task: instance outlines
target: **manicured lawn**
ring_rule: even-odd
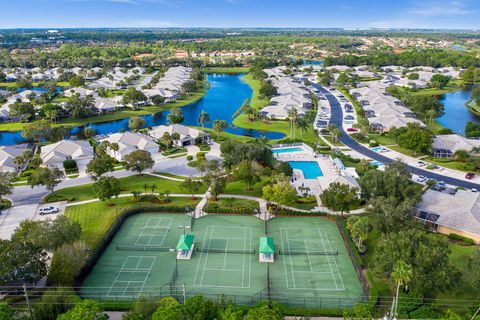
[[[197,128],[210,133],[213,140],[214,139],[216,142],[221,143],[222,141],[229,140],[235,140],[241,142],[246,142],[250,141],[254,139],[253,137],[238,135],[226,132],[221,132],[219,136],[221,137],[219,138],[218,139],[218,135],[216,131],[215,131],[211,128],[207,128],[195,127],[193,128]]]
[[[117,218],[117,209],[122,209],[143,204],[145,205],[149,205],[149,203],[136,202],[130,197],[125,198],[119,198],[111,201],[116,206],[109,206],[105,203],[100,201],[86,204],[67,207],[64,214],[69,218],[80,223],[82,227],[82,234],[81,238],[86,241],[88,245],[92,248],[96,246]],[[193,200],[190,198],[171,198],[171,202],[165,205],[184,207],[188,205],[193,208],[199,201],[199,199]]]
[[[212,201],[209,203],[214,204],[215,204],[223,208],[223,207],[227,208],[232,207],[244,207],[253,209],[254,208],[259,208],[259,204],[257,201],[251,200],[238,199],[234,198],[227,199],[223,198],[219,198],[216,202]]]
[[[261,109],[269,104],[269,99],[265,98],[260,98],[260,94],[259,92],[261,85],[261,81],[253,78],[254,77],[250,74],[246,74],[248,75],[243,76],[243,78],[248,85],[252,88],[253,92],[252,100],[250,102],[251,107],[252,107],[257,110]]]
[[[248,67],[234,67],[228,68],[216,67],[212,67],[210,68],[206,68],[206,73],[214,73],[233,74],[246,73],[250,70],[249,69]]]
[[[457,161],[449,160],[451,159],[437,158],[433,158],[429,157],[428,160],[430,162],[438,165],[444,167],[455,170],[457,170],[465,172],[474,172],[476,171],[472,165],[467,163]]]
[[[247,186],[244,182],[238,181],[227,182],[226,188],[224,194],[228,194],[243,195],[257,197],[262,197],[262,184],[259,182],[254,185],[251,190],[247,190]]]
[[[174,193],[188,193],[188,191],[180,187],[181,182],[161,178],[145,174],[141,176],[132,176],[118,179],[121,181],[122,193],[131,193],[132,191],[145,192],[144,184],[150,185],[154,184],[158,187],[153,193],[161,193],[165,192]],[[74,202],[97,198],[94,192],[91,184],[82,185],[61,189],[57,191],[52,195],[47,196],[44,202],[53,202],[58,201],[61,199],[66,199],[70,202]],[[204,193],[206,190],[206,186],[203,186],[200,193]],[[147,189],[147,192],[151,192],[151,189]]]
[[[432,88],[428,88],[418,90],[420,91],[413,92],[410,94],[415,95],[441,95],[449,92],[461,90],[463,82],[460,80],[451,80],[448,85],[442,89]]]

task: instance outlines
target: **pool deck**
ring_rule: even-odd
[[[320,209],[321,205],[320,194],[331,185],[330,184],[337,180],[341,173],[336,167],[333,162],[333,160],[330,155],[316,155],[314,151],[309,146],[305,145],[301,147],[305,150],[304,151],[275,154],[275,158],[282,161],[312,161],[317,162],[324,176],[317,177],[316,179],[305,179],[302,171],[294,168],[294,180],[292,184],[300,194],[300,192],[302,185],[310,188],[311,192],[316,198]]]

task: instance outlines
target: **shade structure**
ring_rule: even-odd
[[[269,237],[261,237],[260,239],[259,252],[265,254],[274,254],[275,251],[273,238]]]
[[[194,238],[195,238],[194,235],[188,234],[186,235],[181,235],[177,245],[176,248],[177,251],[189,251],[191,248],[193,244]]]

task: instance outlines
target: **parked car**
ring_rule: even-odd
[[[475,188],[472,188],[471,191],[472,192],[476,193],[477,192],[479,191]]]
[[[426,182],[427,181],[427,177],[426,177],[422,175],[420,175],[419,177],[418,175],[417,182],[422,183]]]
[[[419,167],[422,167],[426,165],[425,162],[421,161],[418,161],[417,164]]]
[[[354,120],[354,117],[350,115],[348,115],[344,117],[344,120]]]
[[[351,128],[347,128],[347,132],[356,132],[359,130],[357,128],[349,127]]]
[[[475,174],[471,172],[470,172],[466,174],[465,177],[466,179],[471,180],[474,178]]]
[[[54,214],[59,212],[59,210],[58,208],[53,206],[48,206],[50,207],[46,207],[40,208],[38,213],[41,215]]]

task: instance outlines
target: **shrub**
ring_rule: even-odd
[[[379,143],[374,140],[372,140],[369,142],[369,146],[371,147],[375,147],[379,146]]]
[[[207,153],[203,152],[198,152],[196,155],[197,161],[205,160],[206,159],[205,154]]]
[[[450,240],[461,242],[462,242],[466,245],[475,245],[475,241],[471,239],[457,234],[451,233],[447,235]]]
[[[77,164],[75,160],[68,159],[63,162],[63,165],[64,169],[69,170],[77,168]]]
[[[189,155],[186,157],[187,161],[192,161],[193,160],[193,156],[191,155]]]
[[[412,319],[434,319],[438,318],[439,314],[430,306],[424,305],[419,308],[409,313],[409,317]]]

